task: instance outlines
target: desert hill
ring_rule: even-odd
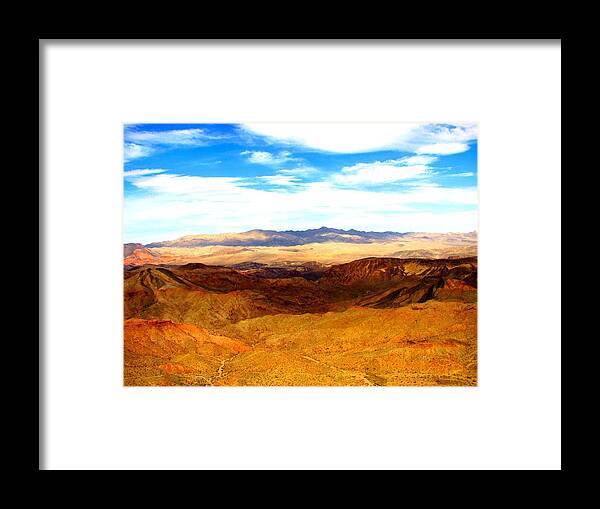
[[[430,233],[366,232],[322,227],[318,229],[298,231],[253,230],[242,233],[232,233],[191,235],[168,241],[153,242],[145,245],[137,244],[127,244],[125,250],[125,265],[199,263],[224,266],[247,271],[254,270],[257,276],[272,277],[288,277],[291,271],[306,273],[300,277],[316,279],[317,273],[324,267],[369,257],[421,258],[442,259],[477,256],[477,233]]]
[[[326,289],[331,296],[338,300],[347,300],[358,306],[383,308],[402,306],[413,303],[421,303],[434,298],[457,299],[472,300],[471,292],[476,292],[477,280],[477,258],[436,260],[422,259],[367,258],[333,266],[323,273],[318,282],[321,288]],[[449,286],[453,287],[453,292],[449,293],[443,289]],[[455,281],[460,281],[460,286]]]
[[[161,341],[160,332],[155,332],[156,324],[139,320],[125,322],[125,385],[245,385],[249,386],[296,385],[371,385],[477,385],[476,305],[457,302],[431,302],[398,308],[380,309],[354,307],[342,312],[329,312],[324,314],[270,315],[245,320],[222,327],[220,338],[245,343],[247,347],[204,349],[208,345],[203,332],[199,333],[200,340],[197,344],[190,338],[191,348],[178,348],[180,339],[172,340],[169,334],[164,336],[172,350],[164,349],[155,350],[152,341]],[[144,343],[150,341],[150,352]],[[149,333],[144,332],[144,327],[151,328]]]
[[[361,282],[367,282],[401,280],[411,277],[435,276],[440,277],[462,277],[476,273],[477,260],[475,257],[443,260],[417,259],[383,258],[371,257],[333,266],[325,271],[320,280],[321,284],[338,285],[355,284]]]
[[[476,325],[477,261],[475,257],[440,259],[369,257],[327,267],[318,264],[286,263],[276,269],[258,262],[244,263],[236,268],[198,263],[129,265],[124,270],[125,348],[125,384],[131,385],[473,385],[476,381]]]
[[[227,361],[221,377],[214,381],[214,385],[345,385],[379,386],[384,385],[477,385],[477,309],[473,303],[431,301],[398,308],[377,309],[353,306],[344,311],[319,314],[285,315],[270,315],[243,321],[230,325],[223,330],[224,334],[255,338],[255,343],[250,351],[232,357]]]
[[[250,350],[249,346],[242,342],[223,336],[212,334],[206,330],[196,326],[187,324],[177,324],[167,320],[153,320],[129,319],[124,322],[124,352],[126,368],[125,373],[125,384],[130,385],[168,385],[168,379],[172,382],[183,376],[188,383],[203,385],[210,385],[213,379],[218,378],[221,363],[232,356]]]
[[[228,268],[194,264],[181,266],[162,267],[152,266],[136,266],[125,270],[124,295],[125,318],[165,319],[180,323],[189,323],[204,327],[213,328],[241,320],[267,314],[317,312],[327,309],[325,294],[319,286],[303,278],[267,279],[248,276]]]
[[[144,245],[137,243],[128,243],[124,245],[124,253],[125,265],[134,265],[155,262],[159,255],[146,248]]]
[[[253,262],[245,262],[232,265],[230,267],[238,272],[260,278],[273,279],[281,278],[300,277],[313,281],[319,279],[323,273],[327,268],[327,266],[317,262],[308,262],[304,263],[300,262],[295,263],[291,262],[284,262],[271,265]]]
[[[330,310],[342,310],[354,305],[373,307],[395,307],[433,299],[441,292],[440,298],[459,298],[477,290],[477,266],[475,258],[440,260],[427,260],[384,258],[369,258],[330,267],[314,280],[295,276],[270,278],[243,273],[227,267],[211,266],[197,263],[178,266],[136,266],[125,269],[125,318],[165,319],[204,326],[216,326],[267,314],[322,312]],[[442,292],[449,284],[453,292]]]

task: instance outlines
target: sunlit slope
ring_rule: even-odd
[[[226,374],[217,383],[232,385],[476,385],[476,351],[477,333],[476,306],[472,304],[430,301],[424,304],[384,310],[357,308],[317,315],[303,315],[269,316],[243,321],[229,327],[223,332],[258,341],[252,350],[234,357],[227,365]]]
[[[247,345],[236,350],[192,343],[187,349],[169,339],[168,344],[172,351],[163,348],[157,355],[126,355],[126,381],[136,385],[257,385],[261,386],[282,385],[300,386],[317,385],[475,385],[477,378],[477,349],[476,308],[474,304],[430,301],[405,307],[388,309],[352,308],[342,312],[331,312],[323,314],[273,315],[241,321],[221,329],[222,337],[236,345]]]
[[[205,385],[210,384],[222,361],[250,349],[245,343],[213,333],[193,325],[177,324],[167,320],[151,320],[131,319],[124,322],[124,361],[125,365],[124,380],[126,385],[180,385],[184,383],[196,385]]]

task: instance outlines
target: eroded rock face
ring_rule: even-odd
[[[388,258],[369,258],[330,267],[316,281],[296,276],[294,272],[288,277],[267,278],[234,270],[230,268],[213,266],[197,263],[178,266],[139,266],[125,270],[125,318],[161,318],[192,323],[202,326],[216,326],[265,315],[288,313],[317,313],[345,309],[354,305],[369,307],[397,307],[413,303],[420,303],[435,298],[450,300],[463,298],[470,303],[476,297],[477,269],[475,258],[443,260],[420,260]]]
[[[423,259],[377,258],[367,258],[344,264],[336,265],[325,271],[319,281],[322,286],[366,284],[395,280],[400,281],[408,278],[439,277],[466,277],[476,272],[477,259],[472,258],[435,260]]]

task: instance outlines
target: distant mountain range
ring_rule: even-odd
[[[227,266],[244,270],[254,270],[265,277],[279,277],[302,271],[316,275],[323,267],[369,257],[425,258],[459,258],[477,255],[477,232],[460,233],[394,232],[369,232],[352,229],[347,230],[322,227],[317,229],[277,231],[256,229],[240,233],[205,234],[189,235],[173,240],[154,242],[148,244],[134,243],[124,244],[124,265],[201,263],[211,265]],[[266,267],[276,270],[265,271]]]
[[[447,240],[454,236],[457,241],[472,241],[477,239],[476,232],[464,233],[428,234],[408,232],[402,233],[389,231],[383,232],[369,232],[352,229],[348,230],[322,227],[321,228],[296,231],[292,230],[281,231],[256,229],[241,233],[203,234],[185,236],[174,240],[157,242],[153,242],[139,247],[152,248],[191,248],[217,245],[222,246],[268,246],[272,247],[281,246],[298,246],[307,244],[333,242],[362,244],[363,243],[386,242],[396,241],[417,236],[426,239],[435,239],[439,237]]]

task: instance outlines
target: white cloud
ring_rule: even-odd
[[[214,135],[207,132],[206,130],[198,128],[182,129],[158,131],[139,131],[132,129],[126,130],[126,140],[142,144],[173,145],[204,145],[208,140],[223,139],[224,135]]]
[[[242,231],[258,228],[287,229],[292,225],[296,228],[315,228],[323,225],[346,228],[358,228],[371,230],[416,231],[473,231],[477,224],[477,191],[475,187],[463,188],[430,187],[425,185],[398,192],[387,191],[377,192],[364,189],[342,188],[331,182],[298,183],[292,192],[288,189],[258,189],[246,186],[247,180],[229,177],[210,177],[188,176],[162,173],[134,178],[131,184],[148,193],[129,196],[125,203],[125,221],[127,238],[132,241],[148,242],[173,238],[179,235],[208,232]],[[439,205],[452,204],[465,209],[450,212],[442,207],[436,212],[421,210],[424,205]],[[399,172],[407,168],[394,168]]]
[[[366,163],[360,163],[347,167],[343,167],[339,173],[332,176],[332,181],[336,183],[347,185],[370,184],[381,184],[427,177],[431,175],[430,169],[427,165],[435,161],[438,158],[430,156],[410,156],[399,159]]]
[[[439,185],[421,185],[403,194],[403,198],[407,203],[422,204],[435,204],[472,205],[477,205],[478,201],[477,191],[476,187],[454,188],[443,187]]]
[[[383,150],[400,150],[414,152],[416,148],[425,145],[455,143],[463,143],[477,139],[477,125],[473,123],[463,123],[450,125],[444,124],[409,123],[251,123],[242,125],[242,129],[250,133],[265,136],[279,142],[302,146],[322,151],[340,153],[359,153]]]
[[[334,182],[351,185],[362,184],[380,184],[387,183],[427,176],[428,172],[428,168],[424,165],[402,166],[391,164],[387,162],[376,162],[374,163],[359,163],[351,167],[346,167],[342,169],[342,173],[333,176]]]
[[[221,160],[215,160],[217,161],[200,162],[194,161],[194,165],[199,166],[210,166],[218,164],[222,164],[223,161]]]
[[[219,193],[234,193],[241,188],[235,185],[243,179],[232,177],[202,177],[163,173],[158,175],[143,177],[135,180],[134,185],[139,188],[150,190],[155,193],[172,196],[178,196],[182,197],[189,196],[195,196],[205,198],[209,195],[213,197],[219,196]]]
[[[431,154],[444,155],[455,154],[463,152],[469,150],[469,145],[465,143],[434,143],[436,144],[426,145],[417,148],[415,151],[418,154]]]
[[[461,123],[459,124],[450,125],[442,124],[430,124],[424,128],[424,138],[433,143],[456,143],[472,141],[477,139],[478,135],[478,127],[477,123]]]
[[[294,160],[289,151],[282,151],[275,155],[269,152],[261,151],[243,151],[240,155],[248,155],[248,161],[252,163],[259,164],[272,165],[281,164],[290,161]]]
[[[412,131],[418,128],[419,124],[398,123],[394,124],[380,123],[252,123],[241,126],[251,133],[269,137],[281,142],[304,146],[322,151],[344,153],[352,153],[369,152],[397,146],[403,142]]]
[[[133,170],[129,170],[124,172],[124,175],[126,178],[131,177],[136,177],[155,174],[163,173],[167,171],[168,170],[162,169],[137,169]]]
[[[319,172],[319,170],[313,167],[307,166],[300,166],[295,168],[281,169],[277,170],[277,174],[295,175],[300,176],[311,175]]]
[[[419,155],[415,156],[411,156],[400,159],[405,165],[428,165],[436,161],[438,158],[433,156],[425,155]]]
[[[443,176],[450,177],[470,177],[475,175],[474,172],[463,172],[461,173],[449,174]]]
[[[132,143],[125,143],[124,152],[124,158],[125,162],[127,162],[137,158],[146,157],[150,155],[154,152],[153,148]]]
[[[423,189],[428,188],[435,188],[440,187],[440,184],[434,182],[421,180],[414,180],[412,181],[406,182],[403,184],[407,187]]]

